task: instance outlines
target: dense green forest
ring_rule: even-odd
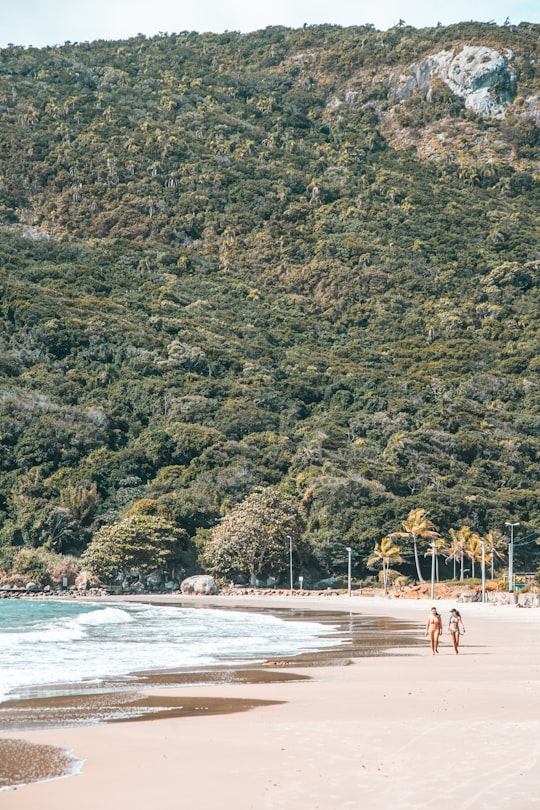
[[[297,30],[275,27],[250,34],[182,34],[39,49],[12,47],[0,51],[0,570],[8,571],[23,548],[81,555],[94,534],[138,511],[165,517],[182,535],[184,571],[198,571],[212,526],[261,486],[296,500],[303,523],[303,563],[314,579],[346,571],[347,545],[355,552],[355,574],[362,577],[376,541],[398,528],[411,509],[424,508],[443,535],[464,525],[482,534],[518,520],[522,537],[540,528],[539,161],[540,25],[463,24],[430,29],[315,26]],[[512,56],[512,83],[503,114],[491,118],[473,111],[441,81],[433,81],[429,96],[396,97],[396,76],[429,54],[481,45]],[[516,546],[517,570],[535,570],[540,562],[538,545]]]

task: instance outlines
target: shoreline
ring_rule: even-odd
[[[80,598],[103,606],[128,602],[170,607],[263,613],[270,613],[286,621],[313,621],[329,627],[329,633],[321,633],[321,646],[305,652],[269,656],[263,660],[249,657],[231,664],[225,658],[210,665],[134,672],[104,679],[99,683],[54,683],[26,688],[20,696],[0,703],[0,789],[5,790],[74,774],[69,753],[46,745],[34,746],[34,752],[22,748],[19,759],[26,764],[22,771],[12,753],[14,743],[24,745],[22,740],[5,739],[6,734],[15,732],[25,734],[38,730],[92,726],[105,723],[154,721],[158,719],[227,714],[247,711],[259,706],[272,705],[275,701],[223,697],[187,698],[183,696],[185,687],[220,686],[227,684],[275,684],[279,682],[309,680],[312,676],[290,671],[294,669],[349,665],[351,657],[381,655],[391,646],[408,647],[416,643],[410,636],[408,623],[356,615],[346,619],[341,611],[328,611],[325,605],[312,605],[305,611],[302,605],[292,607],[273,604],[267,609],[251,600],[245,605],[232,604],[230,597],[215,605],[215,597],[202,598],[144,594],[140,596],[113,596],[108,599]],[[182,689],[182,698],[155,694],[157,687],[163,690]],[[330,639],[330,645],[322,645],[322,638]]]
[[[106,600],[89,598],[79,600],[101,607],[119,607],[125,603],[193,610],[200,609],[213,609],[222,612],[270,614],[287,623],[307,621],[318,624],[322,631],[313,640],[313,648],[299,652],[235,654],[232,658],[228,655],[216,653],[214,662],[188,665],[172,665],[130,670],[81,681],[53,681],[22,687],[14,697],[0,700],[0,734],[5,728],[5,713],[12,708],[21,708],[26,705],[46,706],[67,701],[70,697],[99,699],[99,695],[113,693],[133,693],[157,686],[168,688],[206,684],[238,682],[252,683],[291,677],[279,674],[277,670],[271,674],[269,668],[275,667],[282,671],[288,667],[311,667],[346,664],[348,658],[384,654],[385,649],[415,645],[409,633],[413,628],[408,622],[387,620],[378,616],[369,617],[362,612],[346,619],[344,610],[327,610],[326,605],[314,604],[306,606],[265,604],[248,599],[242,602],[226,597],[222,602],[214,597],[181,597],[161,595],[144,595],[140,596],[113,596]],[[46,722],[39,724],[32,720],[29,726],[24,726],[17,730],[25,731],[37,727],[47,727]],[[61,720],[55,717],[54,721],[57,725]]]
[[[245,700],[252,703],[244,714],[166,717],[147,723],[129,723],[1,733],[0,740],[17,739],[59,747],[86,761],[80,774],[72,778],[31,784],[1,793],[6,810],[23,810],[40,801],[66,810],[75,802],[81,808],[109,805],[103,786],[135,810],[177,794],[203,810],[215,802],[200,798],[201,784],[216,784],[223,810],[258,808],[384,808],[389,806],[388,785],[398,772],[404,788],[393,807],[431,807],[424,797],[426,778],[441,807],[470,806],[470,787],[477,798],[474,807],[511,808],[540,801],[540,791],[531,761],[540,753],[539,689],[540,681],[540,612],[474,603],[460,606],[467,628],[461,656],[452,655],[446,631],[440,656],[426,656],[428,646],[386,650],[385,654],[367,658],[352,657],[352,666],[337,667],[320,660],[314,667],[294,659],[285,666],[290,679],[204,684],[181,688],[153,688],[150,694],[173,701]],[[387,600],[375,597],[298,598],[142,596],[112,597],[111,601],[147,601],[156,604],[278,611],[293,609],[299,620],[320,611],[337,616],[385,617],[412,625],[420,637],[431,605],[428,600]],[[488,772],[513,785],[512,802],[484,785]],[[443,763],[455,755],[461,760],[459,781],[466,794],[456,793],[456,781]],[[155,770],[128,776],[130,760],[140,762],[149,757]],[[516,753],[527,739],[527,761],[517,767]],[[435,601],[445,621],[454,602]],[[388,771],[387,758],[392,760],[393,777]],[[518,770],[509,772],[509,760]],[[433,780],[435,763],[439,781]],[[478,756],[484,748],[487,759]]]

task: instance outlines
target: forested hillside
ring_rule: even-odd
[[[376,540],[395,530],[412,508],[425,508],[442,533],[465,524],[482,533],[520,520],[522,535],[540,527],[539,247],[540,25],[467,24],[429,29],[314,26],[295,31],[277,27],[247,35],[190,33],[39,49],[11,47],[0,52],[0,569],[8,570],[21,546],[81,554],[97,528],[117,523],[129,510],[159,514],[196,540],[184,566],[195,570],[207,529],[259,487],[271,486],[299,502],[305,523],[306,564],[321,576],[344,571],[347,545],[353,547],[359,577]],[[441,71],[467,47],[485,64],[498,53],[497,72],[460,91]],[[540,561],[536,545],[518,548],[518,568],[534,571]]]

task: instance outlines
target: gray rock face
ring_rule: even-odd
[[[511,66],[512,52],[508,50],[504,56],[494,49],[481,46],[466,46],[457,53],[453,51],[441,51],[412,64],[405,73],[395,74],[391,79],[391,95],[397,99],[406,99],[418,92],[429,101],[432,82],[437,78],[444,82],[456,96],[464,98],[466,107],[486,117],[503,117],[505,108],[515,97],[516,89],[516,77]]]
[[[162,576],[161,571],[157,570],[150,573],[146,578],[146,583],[148,588],[153,589],[158,588],[161,584],[162,580]]]
[[[27,583],[25,587],[27,592],[37,592],[41,590],[42,588],[41,584],[36,582],[31,581]]]
[[[93,577],[91,573],[87,571],[81,571],[77,576],[74,583],[76,588],[80,591],[84,591],[90,588],[93,582],[98,582],[97,578]]]
[[[36,241],[56,241],[54,236],[51,235],[38,228],[30,226],[23,226],[21,232],[23,237],[29,239]]]
[[[205,595],[218,595],[218,589],[213,578],[208,575],[196,575],[183,580],[180,587],[182,594]]]
[[[526,101],[526,108],[523,117],[532,118],[540,127],[540,96],[530,96]]]
[[[121,591],[132,594],[138,594],[145,593],[146,587],[144,583],[139,580],[131,581],[126,578],[122,581],[121,586]]]

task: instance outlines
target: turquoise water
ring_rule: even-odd
[[[137,603],[96,603],[60,600],[5,599],[0,601],[0,701],[29,695],[41,697],[51,693],[51,684],[58,695],[58,685],[81,683],[98,688],[104,679],[155,670],[200,668],[215,665],[232,665],[245,660],[262,660],[280,655],[293,655],[337,644],[331,633],[338,630],[316,622],[287,621],[269,614],[199,608],[156,607]]]

